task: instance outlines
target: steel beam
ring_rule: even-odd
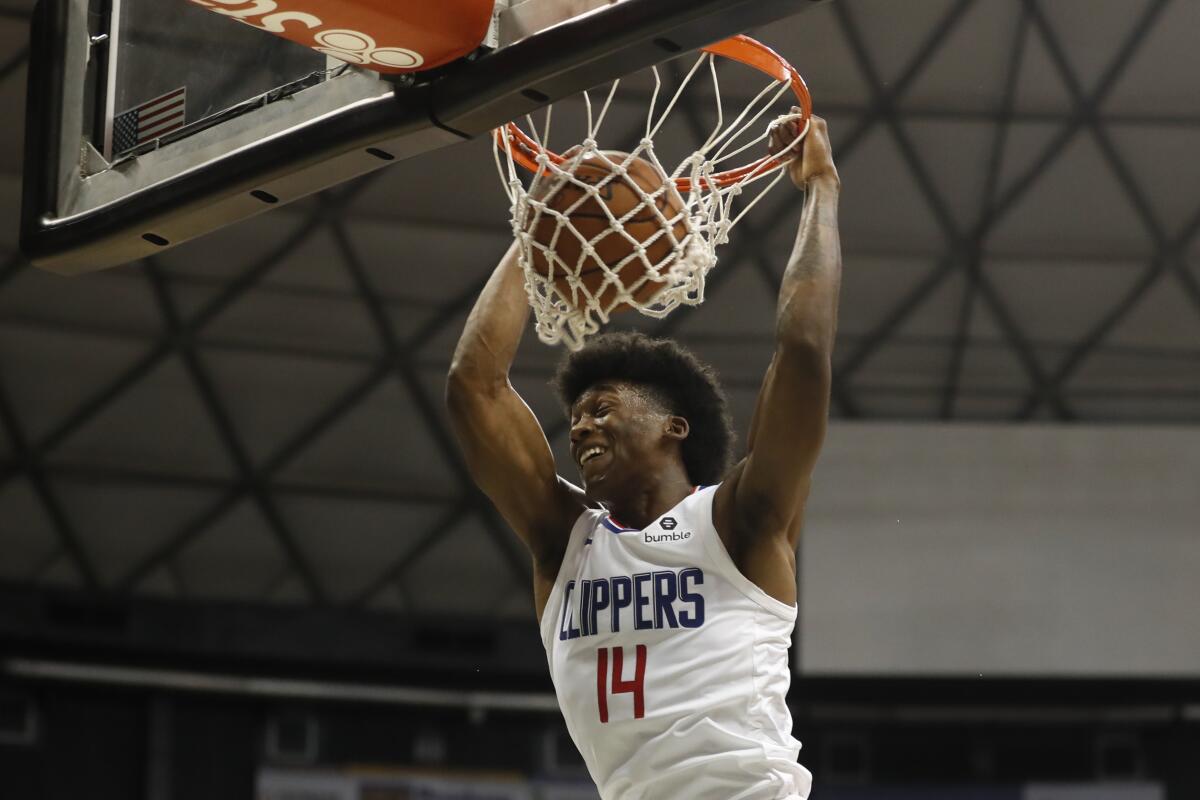
[[[949,252],[969,255],[973,251],[982,248],[982,235],[966,237],[960,232],[949,208],[900,122],[895,109],[884,101],[883,82],[847,5],[836,5],[835,14],[851,47],[851,51],[871,89],[880,104],[885,122],[900,153],[945,237]],[[1049,388],[1044,371],[1011,313],[985,275],[976,270],[975,284],[1029,376],[1032,383],[1042,393],[1048,392]],[[1049,400],[1063,418],[1068,417],[1071,413],[1060,396],[1049,396]]]
[[[979,214],[984,214],[994,203],[1010,120],[1015,101],[1017,83],[1024,54],[1028,28],[1027,12],[1022,11],[1018,17],[1005,75],[1005,83],[999,110],[999,120],[993,134],[979,206]],[[978,280],[982,269],[983,252],[982,241],[977,240],[972,243],[965,266],[966,278],[944,385],[939,417],[945,420],[953,419],[963,363],[975,301]]]
[[[307,556],[299,545],[254,465],[223,399],[196,350],[194,339],[186,333],[162,272],[153,258],[144,261],[144,268],[165,323],[165,334],[173,341],[203,405],[219,435],[222,445],[234,464],[240,482],[245,485],[291,567],[299,577],[313,601],[321,605],[327,603],[327,595]]]
[[[87,399],[46,436],[31,448],[41,457],[47,455],[94,418],[98,414],[156,368],[174,352],[173,342],[161,339],[135,364],[98,392]],[[319,227],[322,212],[318,209],[293,230],[281,245],[255,262],[204,306],[198,314],[184,326],[189,336],[194,336],[288,255],[310,238]],[[343,197],[352,196],[365,185],[360,183],[343,192]],[[13,476],[0,475],[0,488]]]
[[[496,545],[504,555],[507,564],[519,584],[530,585],[532,574],[529,563],[514,551],[511,537],[499,520],[489,501],[475,486],[467,465],[460,454],[452,433],[446,429],[438,409],[426,393],[419,374],[412,361],[411,352],[401,343],[367,272],[340,220],[335,220],[331,226],[335,244],[369,314],[389,365],[415,404],[424,426],[433,438],[444,460],[464,488],[464,492]]]
[[[850,355],[839,369],[840,380],[849,380],[906,316],[929,296],[952,271],[957,254],[952,252],[947,254],[912,291],[908,292]],[[1084,121],[1076,114],[1043,149],[1030,167],[1001,192],[995,205],[969,235],[982,240],[1031,188],[1079,132]],[[1131,31],[1124,39],[1106,68],[1090,97],[1093,104],[1098,105],[1107,97],[1128,63],[1138,51],[1148,30],[1152,28],[1164,4],[1161,0],[1146,8]]]
[[[1141,222],[1155,247],[1155,255],[1130,292],[1126,293],[1067,358],[1051,379],[1055,391],[1061,391],[1061,386],[1095,348],[1137,304],[1171,261],[1173,245],[1133,175],[1111,141],[1098,118],[1099,100],[1086,94],[1078,77],[1070,64],[1060,40],[1035,0],[1023,0],[1025,10],[1030,17],[1075,106],[1075,115],[1093,136],[1104,159]],[[1168,0],[1158,0],[1150,5],[1131,38],[1133,51],[1141,43],[1152,28],[1151,23],[1167,5]],[[1029,419],[1041,404],[1038,397],[1030,397],[1018,412],[1018,418]],[[1124,64],[1121,69],[1106,75],[1102,81],[1115,82],[1124,71]],[[1184,242],[1192,238],[1186,229],[1180,238]]]
[[[60,546],[68,555],[78,571],[83,586],[93,593],[101,588],[91,558],[69,518],[36,453],[30,448],[3,380],[0,374],[0,425],[7,434],[21,471],[26,475],[59,541]]]

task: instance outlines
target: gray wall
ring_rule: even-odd
[[[1060,427],[1029,425],[834,424],[818,469],[802,545],[800,650],[799,667],[806,673],[1144,675],[1200,675],[1200,428]]]

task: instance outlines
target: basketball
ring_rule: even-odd
[[[527,227],[537,245],[531,249],[535,268],[543,275],[551,275],[555,287],[576,306],[587,302],[573,291],[566,270],[578,271],[579,281],[601,309],[612,311],[628,309],[627,303],[615,303],[619,288],[604,269],[613,270],[624,287],[634,287],[647,271],[647,261],[664,273],[673,259],[676,244],[682,242],[688,231],[684,213],[684,202],[672,182],[663,190],[667,177],[652,163],[619,151],[606,151],[578,162],[571,174],[578,181],[598,187],[598,199],[580,186],[564,178],[549,181],[530,196],[545,203],[547,209],[566,216],[567,222],[550,212],[533,213]],[[636,302],[646,302],[668,283],[663,280],[648,280],[630,291]],[[631,215],[623,224],[624,233],[613,223],[601,202],[616,220]],[[645,258],[630,258],[639,242],[645,246]],[[552,249],[562,263],[550,263],[545,250]],[[584,241],[592,242],[595,254],[584,254]],[[625,166],[624,174],[615,174],[611,163]],[[574,148],[563,155],[569,160],[578,150]],[[657,192],[652,200],[644,196]]]

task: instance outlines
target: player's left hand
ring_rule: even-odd
[[[840,187],[840,178],[833,160],[826,121],[815,114],[811,117],[807,133],[801,141],[796,141],[801,132],[799,120],[800,108],[792,107],[792,116],[779,118],[770,127],[769,145],[771,156],[789,149],[794,156],[787,168],[793,183],[800,189],[806,189],[813,180],[829,180]]]

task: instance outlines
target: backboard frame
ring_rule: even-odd
[[[37,266],[65,274],[88,272],[152,256],[172,246],[399,161],[488,133],[499,125],[561,99],[741,31],[794,15],[823,0],[622,0],[528,36],[511,45],[414,78],[391,80],[355,67],[303,91],[303,102],[269,103],[249,115],[234,116],[190,136],[109,165],[82,137],[85,81],[92,42],[87,23],[88,0],[39,0],[32,21],[20,249]]]

